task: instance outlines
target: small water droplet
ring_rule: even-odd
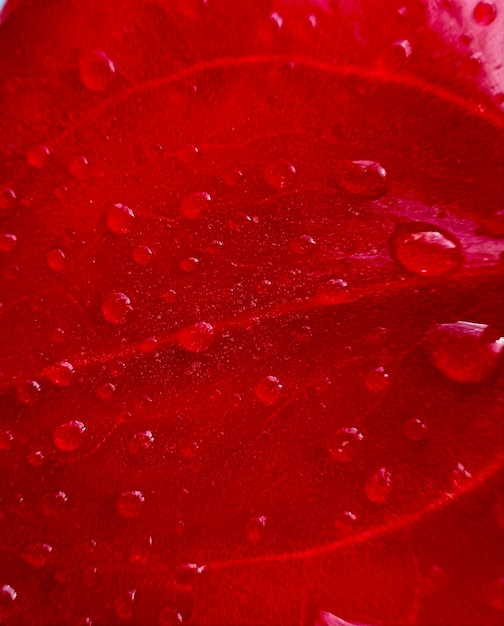
[[[291,187],[294,182],[296,175],[296,169],[293,164],[285,160],[281,160],[267,165],[264,170],[264,175],[266,180],[269,185],[278,190],[282,190]]]
[[[191,273],[195,271],[198,267],[200,262],[198,258],[194,257],[189,257],[180,261],[179,266],[181,270],[187,273]]]
[[[159,341],[154,337],[149,337],[139,344],[139,349],[141,353],[148,354],[152,354],[157,351]]]
[[[161,297],[165,303],[170,304],[176,302],[177,296],[176,291],[172,289],[168,289],[170,290],[165,291]]]
[[[133,259],[138,265],[145,266],[151,263],[153,256],[153,251],[148,246],[144,245],[140,245],[134,248],[133,255]]]
[[[68,387],[74,382],[75,372],[73,365],[67,361],[62,361],[54,365],[47,367],[42,370],[43,375],[55,386],[64,387]]]
[[[134,227],[135,219],[135,213],[131,208],[124,204],[120,203],[116,203],[108,207],[105,214],[105,221],[108,228],[113,234],[124,235],[130,233]]]
[[[278,403],[282,395],[283,386],[277,377],[270,375],[260,380],[255,387],[254,392],[257,399],[265,406],[273,406]]]
[[[24,547],[21,553],[21,558],[27,563],[37,568],[43,567],[45,565],[50,561],[54,547],[47,543],[35,542]]]
[[[390,494],[392,487],[392,480],[390,472],[386,468],[382,467],[373,474],[367,482],[365,488],[365,492],[369,500],[377,504],[384,504],[387,500]]]
[[[492,2],[488,0],[482,0],[476,4],[473,13],[473,17],[476,23],[483,26],[487,26],[493,23],[497,15],[497,9],[496,5]]]
[[[132,309],[130,298],[125,294],[121,292],[112,292],[103,301],[101,309],[104,320],[113,325],[121,325],[125,323],[128,315]]]
[[[316,246],[316,242],[311,236],[307,235],[302,235],[290,242],[289,246],[291,251],[296,254],[303,256],[309,255],[314,250]]]
[[[390,239],[390,247],[393,255],[404,268],[413,273],[426,276],[442,276],[457,270],[461,265],[464,259],[460,243],[452,234],[427,224],[421,223],[409,223],[397,227]]]
[[[377,162],[365,160],[360,160],[356,161],[345,161],[340,163],[338,169],[336,176],[336,180],[339,187],[348,194],[364,199],[377,199],[385,195],[387,190],[387,174],[385,169]]]
[[[114,604],[116,615],[121,619],[126,621],[130,621],[133,619],[135,602],[136,590],[130,590],[116,597]]]
[[[128,447],[131,453],[136,456],[141,457],[145,456],[152,450],[154,446],[155,440],[153,433],[149,430],[140,432],[134,434],[129,442]]]
[[[27,458],[27,462],[34,468],[39,468],[43,466],[45,461],[45,457],[42,451],[37,450],[29,453]]]
[[[427,434],[427,428],[426,424],[419,419],[413,417],[404,422],[403,429],[404,436],[408,439],[412,441],[418,442],[424,440]]]
[[[489,336],[489,327],[484,324],[462,321],[458,321],[454,323],[440,324],[431,329],[426,336],[426,345],[433,363],[438,370],[455,382],[476,384],[482,382],[491,376],[497,367],[504,350],[504,337],[500,337],[494,340]]]
[[[403,39],[395,42],[383,51],[380,58],[380,64],[383,69],[395,71],[403,67],[411,55],[412,53],[412,47],[410,41]]]
[[[46,253],[46,261],[49,267],[53,270],[57,272],[63,272],[66,267],[66,255],[60,248],[56,248],[51,250]]]
[[[319,285],[317,289],[317,298],[326,303],[338,303],[348,298],[348,285],[344,280],[332,278]]]
[[[124,491],[119,497],[116,506],[118,511],[121,516],[127,519],[131,519],[138,518],[142,513],[145,503],[145,496],[139,491]]]
[[[7,584],[5,584],[0,587],[0,619],[9,617],[12,613],[15,607],[16,600],[18,595],[14,588]]]
[[[16,235],[9,233],[0,233],[0,251],[6,253],[11,252],[15,247],[17,243],[17,239]]]
[[[50,150],[47,146],[43,145],[35,145],[28,150],[27,155],[27,161],[30,166],[38,169],[42,169],[48,164],[49,158],[51,154]]]
[[[79,71],[80,79],[87,89],[94,92],[104,92],[111,86],[116,70],[114,64],[104,51],[94,50],[81,55],[79,59]]]
[[[213,240],[207,245],[205,249],[207,253],[213,256],[217,255],[221,252],[224,245],[223,241],[217,240]]]
[[[6,187],[0,187],[0,214],[10,214],[14,209],[16,205],[17,199],[16,194],[12,188]]]
[[[453,490],[457,491],[465,488],[471,483],[472,479],[472,474],[466,469],[462,463],[457,463],[456,467],[453,471],[451,475],[451,486]]]
[[[11,450],[14,444],[14,438],[11,432],[9,431],[0,431],[0,450],[6,451]]]
[[[263,537],[266,525],[267,520],[266,516],[258,516],[250,519],[247,525],[246,532],[247,539],[252,543],[256,543],[260,541]]]
[[[67,494],[64,491],[48,492],[41,499],[41,506],[44,514],[49,517],[58,517],[67,512],[69,504],[69,499]]]
[[[96,390],[96,394],[98,398],[105,402],[109,402],[113,398],[116,388],[114,384],[110,382],[100,385]]]
[[[202,352],[208,349],[213,342],[215,333],[213,327],[209,322],[201,321],[191,326],[181,329],[177,335],[177,340],[182,347],[189,352]]]
[[[212,200],[211,196],[208,192],[201,191],[190,193],[184,197],[181,203],[180,210],[182,216],[189,219],[197,219],[203,213],[207,211]]]
[[[222,180],[226,185],[230,186],[234,186],[239,185],[243,183],[245,179],[244,173],[240,170],[236,169],[233,169],[223,174]]]
[[[54,442],[56,446],[60,451],[71,452],[77,449],[81,444],[87,428],[83,422],[76,420],[71,421],[63,424],[55,428],[53,435]]]
[[[390,377],[383,367],[378,367],[368,372],[365,378],[365,385],[368,391],[375,393],[379,393],[385,391],[389,387],[390,383]]]
[[[89,173],[89,163],[86,157],[81,155],[82,156],[77,156],[72,159],[69,164],[69,171],[72,176],[77,179],[84,179],[88,177]]]
[[[18,401],[24,404],[31,404],[37,401],[39,397],[41,390],[41,386],[37,381],[31,380],[26,380],[19,384],[17,388],[17,395]]]
[[[339,428],[335,433],[330,436],[329,449],[329,453],[332,459],[338,463],[346,463],[354,461],[359,455],[362,449],[362,443],[364,438],[361,432],[355,427]]]

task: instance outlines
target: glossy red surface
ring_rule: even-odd
[[[504,172],[501,116],[492,100],[478,93],[472,79],[458,74],[456,57],[428,27],[420,2],[384,9],[370,3],[359,21],[333,2],[326,7],[264,2],[56,1],[21,4],[0,29],[1,288],[0,365],[0,617],[6,625],[269,625],[496,626],[502,623],[503,558],[502,507],[504,325],[502,211]],[[489,20],[487,1],[473,10],[480,25]]]

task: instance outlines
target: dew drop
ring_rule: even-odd
[[[389,242],[392,253],[395,258],[404,268],[413,273],[426,276],[442,276],[457,270],[463,262],[463,257],[461,245],[454,235],[427,224],[421,223],[409,223],[398,227],[392,235]]]
[[[311,236],[307,235],[302,235],[290,242],[289,247],[292,252],[301,256],[306,256],[310,254],[314,250],[316,246],[316,242]]]
[[[198,353],[207,350],[213,342],[215,333],[213,327],[209,322],[201,321],[191,326],[181,329],[177,334],[177,340],[179,343],[186,351]]]
[[[176,291],[172,289],[168,289],[170,290],[165,291],[162,296],[161,296],[164,302],[168,304],[172,304],[176,302],[177,296]]]
[[[119,497],[116,505],[119,514],[126,519],[138,518],[142,513],[145,503],[145,496],[139,491],[124,491]]]
[[[79,59],[79,75],[82,82],[88,90],[95,92],[104,92],[111,86],[116,70],[114,63],[110,59],[103,51],[90,51],[81,55]]]
[[[59,272],[63,272],[66,267],[66,255],[60,248],[56,248],[51,250],[46,253],[46,261],[48,266],[54,271]]]
[[[408,59],[411,57],[412,51],[411,43],[408,40],[404,39],[395,42],[383,51],[380,60],[382,67],[387,70],[397,70],[403,67]]]
[[[278,403],[282,395],[283,386],[277,377],[270,375],[260,380],[255,387],[254,392],[257,399],[265,406],[273,406]]]
[[[348,298],[348,285],[343,279],[333,279],[335,278],[326,280],[326,281],[318,286],[317,291],[317,297],[320,301],[328,304],[333,303],[335,304],[344,301]]]
[[[365,378],[365,385],[367,390],[373,393],[378,393],[383,392],[389,387],[390,383],[390,377],[383,367],[377,367],[368,373]]]
[[[361,432],[355,427],[339,428],[330,438],[329,449],[329,453],[332,459],[338,463],[346,463],[354,461],[360,454],[362,447],[362,442],[364,438]]]
[[[53,385],[61,387],[68,387],[74,382],[75,372],[73,365],[67,361],[61,361],[61,362],[43,369],[42,373]]]
[[[12,188],[6,187],[0,187],[0,214],[10,214],[14,209],[16,205],[17,198],[16,194]]]
[[[135,213],[131,208],[124,204],[120,203],[116,203],[108,207],[105,214],[105,221],[108,228],[114,234],[122,235],[130,233],[134,227],[135,219]]]
[[[17,395],[18,401],[24,404],[31,404],[37,401],[39,397],[41,390],[41,386],[37,381],[31,380],[26,380],[19,384],[17,388]]]
[[[495,19],[497,14],[497,10],[496,6],[493,2],[486,0],[482,0],[477,3],[474,9],[473,14],[474,21],[480,25],[487,26],[493,23]]]
[[[387,500],[390,494],[392,487],[392,481],[390,472],[385,468],[382,467],[370,477],[365,486],[365,492],[369,500],[377,504],[384,504]]]
[[[500,337],[493,341],[489,334],[489,327],[484,324],[462,321],[437,325],[429,331],[426,337],[426,346],[435,367],[448,378],[459,383],[480,383],[489,378],[496,369],[504,351],[504,337]]]
[[[180,261],[179,266],[181,270],[187,273],[191,273],[195,271],[198,267],[200,262],[198,258],[194,257],[189,257]]]
[[[266,516],[258,516],[250,519],[247,525],[246,532],[246,536],[248,540],[252,543],[258,543],[263,537],[266,525],[267,520]]]
[[[41,505],[44,515],[51,517],[59,517],[68,511],[69,500],[68,495],[63,491],[47,492],[41,499]]]
[[[293,164],[284,160],[280,160],[265,167],[264,172],[265,180],[269,185],[278,190],[283,190],[293,185],[296,175],[296,169]]]
[[[340,162],[336,176],[336,180],[340,188],[349,195],[364,199],[377,199],[385,195],[387,191],[387,174],[385,169],[377,162],[364,160]]]
[[[11,432],[9,431],[0,431],[0,450],[7,451],[12,449],[14,442],[14,438]]]
[[[5,584],[0,587],[0,618],[5,618],[10,616],[13,611],[15,607],[15,603],[18,595],[14,588],[7,584]]]
[[[84,179],[88,177],[89,173],[89,163],[86,157],[81,155],[82,156],[77,156],[72,159],[69,164],[69,171],[72,176],[77,179]]]
[[[116,389],[115,385],[109,382],[101,385],[96,389],[96,394],[99,399],[105,402],[109,402],[112,399]]]
[[[145,266],[151,263],[153,256],[153,251],[148,246],[144,245],[140,245],[134,248],[133,255],[133,259],[138,265]]]
[[[17,243],[17,239],[16,235],[9,233],[0,233],[0,251],[4,253],[8,253],[12,251],[15,247]]]
[[[53,548],[50,544],[35,542],[24,547],[21,553],[21,558],[27,563],[37,568],[43,567],[45,565],[50,561],[52,554]]]
[[[77,449],[81,444],[87,428],[83,422],[76,420],[71,421],[63,424],[55,428],[53,435],[54,442],[56,446],[60,451],[71,452]]]
[[[30,148],[27,153],[27,161],[30,166],[37,169],[43,169],[47,164],[51,153],[48,147],[44,145],[37,145]]]
[[[419,442],[425,439],[427,432],[427,428],[426,424],[417,418],[411,418],[404,422],[403,428],[403,432],[405,437],[411,441]]]
[[[139,345],[139,351],[145,354],[153,354],[157,350],[159,342],[156,337],[150,337],[142,341]]]
[[[451,485],[452,489],[456,491],[464,489],[471,483],[472,479],[472,474],[466,469],[462,463],[458,463],[456,467],[453,471],[451,475]]]
[[[130,298],[122,292],[112,292],[103,301],[101,309],[104,320],[113,325],[121,325],[125,323],[128,315],[132,309]]]
[[[152,450],[154,446],[155,440],[153,433],[149,430],[140,432],[134,434],[129,442],[128,447],[131,453],[135,456],[142,457],[148,454]]]
[[[45,461],[45,457],[42,451],[37,450],[29,453],[27,458],[27,462],[34,468],[39,468],[43,466]]]
[[[117,617],[121,619],[126,621],[130,621],[133,619],[135,602],[136,590],[132,590],[124,593],[115,598],[114,606]]]
[[[180,210],[182,216],[189,219],[197,219],[200,215],[208,210],[208,209],[212,200],[210,193],[199,191],[188,194],[184,197],[181,203]]]

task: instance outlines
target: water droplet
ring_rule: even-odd
[[[87,428],[83,422],[76,420],[71,421],[63,424],[55,428],[53,435],[54,442],[56,446],[60,451],[71,452],[77,449],[81,444]]]
[[[17,395],[18,401],[24,404],[31,404],[37,401],[39,397],[41,390],[41,386],[37,381],[31,380],[26,380],[19,384],[17,388]]]
[[[319,611],[318,616],[313,626],[370,626],[362,623],[350,622],[345,620],[332,613],[325,611]]]
[[[12,449],[14,442],[14,438],[11,432],[9,431],[0,431],[0,450],[7,451]]]
[[[278,403],[282,395],[283,386],[277,377],[270,375],[261,379],[254,389],[255,397],[265,406],[273,406]]]
[[[355,427],[339,428],[334,434],[330,436],[329,453],[332,459],[339,463],[346,463],[354,461],[360,453],[362,448],[362,442],[364,438],[361,432]]]
[[[49,267],[53,270],[57,272],[63,272],[66,267],[66,258],[65,253],[60,249],[56,248],[51,250],[46,253],[46,261]]]
[[[109,382],[101,385],[96,389],[96,394],[98,398],[105,402],[109,402],[112,399],[116,389],[115,385]]]
[[[289,246],[291,251],[296,254],[303,256],[309,255],[314,250],[316,246],[316,242],[311,236],[307,235],[302,235],[290,242]]]
[[[170,290],[165,291],[161,297],[165,303],[170,304],[176,302],[177,296],[176,291],[172,289],[168,289]]]
[[[159,614],[158,621],[158,626],[182,626],[184,621],[182,616],[175,608],[168,606],[162,608]]]
[[[350,195],[365,199],[376,199],[381,197],[386,194],[387,188],[387,174],[385,169],[377,162],[365,160],[357,161],[346,161],[339,164],[336,180],[340,188],[345,192]]]
[[[127,519],[131,519],[139,517],[142,513],[145,503],[145,496],[139,491],[125,491],[119,496],[116,507],[121,516]]]
[[[17,243],[17,239],[16,235],[9,233],[0,233],[0,251],[6,253],[11,252],[15,247]]]
[[[489,335],[489,326],[482,324],[463,321],[452,323],[436,325],[426,336],[426,345],[433,363],[438,370],[453,381],[461,383],[480,383],[490,377],[496,369],[504,350],[504,337],[500,337],[495,340]]]
[[[16,205],[17,198],[14,190],[8,187],[0,187],[0,214],[8,214],[12,212]]]
[[[212,324],[202,321],[180,330],[177,335],[177,340],[182,347],[189,352],[202,352],[208,349],[213,342],[215,333]]]
[[[403,428],[403,432],[406,438],[412,441],[418,442],[424,440],[427,434],[427,428],[426,424],[417,418],[410,418],[404,423]]]
[[[64,341],[65,337],[65,333],[64,329],[58,327],[53,329],[50,336],[51,340],[55,343],[61,343]]]
[[[51,153],[48,147],[44,145],[36,145],[29,149],[27,153],[27,161],[30,166],[39,169],[43,169],[47,164]]]
[[[136,590],[132,590],[124,593],[116,597],[114,604],[116,614],[119,618],[123,620],[130,621],[133,619],[135,602]]]
[[[474,54],[463,59],[460,64],[461,73],[462,72],[473,78],[477,78],[481,71],[483,66],[482,59],[480,54]]]
[[[139,349],[141,353],[148,354],[152,354],[157,351],[159,341],[154,337],[149,337],[139,344]]]
[[[27,461],[31,466],[35,468],[39,468],[43,466],[45,461],[45,457],[42,451],[38,450],[37,451],[33,451],[28,454]]]
[[[87,89],[94,92],[104,92],[111,86],[116,70],[114,63],[110,59],[103,51],[89,51],[79,57],[79,71],[80,79]]]
[[[219,254],[222,250],[224,244],[222,241],[218,240],[213,240],[207,245],[205,249],[207,253],[213,256]]]
[[[50,561],[52,554],[53,548],[50,544],[35,542],[24,547],[21,553],[21,558],[27,563],[37,568],[43,567],[45,565]]]
[[[481,226],[485,233],[493,237],[504,238],[504,210],[498,210],[491,215],[485,218],[481,222]]]
[[[408,40],[404,39],[395,42],[384,50],[380,58],[380,64],[383,69],[395,71],[403,67],[411,55],[412,53],[412,48],[411,44]]]
[[[112,292],[103,301],[101,309],[104,320],[113,325],[121,325],[125,323],[128,315],[132,309],[130,298],[122,292]]]
[[[368,498],[373,502],[379,504],[384,504],[387,500],[390,494],[392,487],[392,481],[390,472],[385,468],[382,467],[370,477],[365,486],[365,492]]]
[[[128,447],[131,453],[136,456],[141,457],[145,456],[152,450],[154,446],[155,440],[153,433],[149,430],[140,432],[134,434],[129,443]]]
[[[117,379],[123,375],[126,369],[126,364],[122,361],[118,360],[114,360],[109,363],[107,367],[107,370],[110,376]]]
[[[266,516],[258,516],[250,519],[247,525],[246,534],[248,541],[255,543],[259,542],[263,537],[266,525],[267,520]]]
[[[198,267],[200,262],[198,258],[193,257],[189,257],[180,261],[179,266],[181,270],[187,273],[191,273],[195,271]]]
[[[476,4],[473,13],[474,21],[483,26],[487,26],[494,22],[497,14],[497,10],[496,5],[492,2],[488,0],[482,0]]]
[[[426,276],[442,276],[457,270],[464,260],[460,243],[453,235],[434,226],[422,223],[410,223],[398,226],[390,239],[390,245],[393,256],[404,268],[413,273]]]
[[[73,382],[75,375],[75,371],[73,365],[67,361],[62,361],[54,365],[47,367],[42,370],[43,375],[55,386],[64,387],[70,386]]]
[[[67,512],[69,503],[68,495],[64,491],[48,492],[41,499],[41,505],[44,515],[51,517],[58,517]]]
[[[451,486],[453,490],[457,491],[465,488],[471,483],[472,479],[472,474],[466,469],[462,463],[457,463],[456,467],[453,471],[451,475]]]
[[[338,303],[348,299],[348,285],[343,279],[332,279],[328,279],[317,288],[317,298],[326,303]]]
[[[239,185],[243,183],[245,179],[244,173],[240,170],[236,169],[232,169],[224,174],[222,177],[222,181],[229,186],[234,186]]]
[[[7,584],[5,584],[0,587],[0,618],[6,618],[10,616],[13,611],[15,607],[15,603],[18,595],[14,588]]]
[[[130,233],[134,227],[135,219],[135,213],[131,208],[124,204],[120,203],[116,203],[107,208],[105,216],[105,222],[110,231],[115,234],[122,235]]]
[[[153,251],[148,246],[144,245],[140,245],[134,248],[133,255],[133,259],[138,265],[145,266],[152,262],[153,255]]]
[[[86,157],[81,155],[82,156],[77,156],[72,159],[69,164],[69,171],[72,176],[77,179],[84,179],[88,177],[89,173],[89,163]]]
[[[368,391],[375,393],[379,393],[385,391],[389,386],[391,381],[389,375],[383,367],[377,367],[368,373],[365,378],[365,385]]]
[[[186,195],[181,202],[180,211],[183,217],[190,219],[197,219],[200,215],[208,210],[212,199],[210,193],[199,191]]]
[[[293,185],[296,175],[296,169],[293,164],[285,160],[280,160],[265,167],[264,174],[267,183],[277,190],[283,190]]]

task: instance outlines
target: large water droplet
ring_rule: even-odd
[[[73,365],[67,361],[62,361],[54,365],[44,368],[42,372],[45,377],[53,384],[60,387],[67,387],[72,384],[75,376],[75,371]]]
[[[16,235],[9,233],[0,233],[0,251],[6,253],[11,252],[15,247],[17,243],[17,239]]]
[[[121,619],[126,621],[130,621],[133,619],[135,602],[136,590],[130,590],[116,597],[114,604],[116,615]]]
[[[256,398],[265,406],[273,406],[278,403],[282,395],[283,386],[277,377],[270,375],[259,381],[254,390]]]
[[[202,321],[180,330],[177,335],[177,340],[182,347],[189,352],[202,352],[209,348],[214,339],[214,328],[209,322]]]
[[[6,187],[0,187],[0,214],[10,214],[14,209],[16,205],[17,199],[16,194],[12,188]]]
[[[111,292],[103,302],[101,309],[104,320],[114,325],[121,325],[125,323],[128,315],[132,308],[130,298],[125,294],[121,292]]]
[[[105,216],[105,222],[110,231],[116,234],[121,235],[128,234],[133,228],[135,220],[135,213],[131,208],[124,204],[120,203],[116,203],[107,208]]]
[[[17,397],[19,401],[23,404],[31,404],[37,401],[40,395],[41,390],[41,386],[37,381],[31,380],[27,380],[20,383],[17,388]]]
[[[64,491],[48,492],[41,499],[41,505],[44,515],[51,517],[60,517],[68,511],[69,503],[68,495]]]
[[[497,9],[496,5],[492,2],[488,0],[482,0],[476,4],[473,13],[474,21],[483,26],[487,26],[494,22],[497,15]]]
[[[436,325],[426,336],[426,344],[433,363],[438,370],[453,381],[461,383],[480,383],[490,377],[496,369],[504,350],[504,337],[492,338],[489,334],[489,327],[484,324],[462,321],[458,321],[454,323]]]
[[[5,585],[0,586],[0,618],[5,618],[9,617],[12,613],[15,607],[15,603],[18,595],[14,588],[7,584],[3,584]]]
[[[390,385],[390,376],[383,367],[378,367],[368,372],[365,378],[365,385],[368,391],[375,393],[379,393],[385,391]]]
[[[290,242],[289,246],[291,251],[298,255],[305,256],[311,253],[315,249],[316,245],[316,241],[309,235],[302,235]]]
[[[46,253],[46,261],[48,265],[53,271],[62,272],[66,269],[66,256],[64,252],[60,248],[56,248],[51,250]]]
[[[329,448],[329,453],[332,459],[339,463],[345,463],[354,461],[361,452],[363,437],[362,433],[356,427],[340,428],[330,437]]]
[[[37,568],[43,567],[45,565],[50,561],[54,547],[47,543],[35,542],[24,547],[21,553],[21,558],[27,563]]]
[[[190,219],[197,219],[203,213],[208,210],[212,199],[210,193],[199,191],[186,195],[181,202],[180,211],[183,217]]]
[[[90,91],[99,92],[104,92],[111,86],[116,70],[114,63],[110,59],[103,51],[89,51],[79,57],[79,73],[81,81]]]
[[[387,500],[390,494],[392,487],[392,480],[390,472],[386,468],[382,467],[373,474],[367,482],[365,486],[365,492],[368,498],[373,502],[379,504],[384,504]]]
[[[27,153],[27,161],[30,166],[39,169],[43,169],[47,164],[51,153],[48,147],[44,145],[36,145],[29,149]]]
[[[344,161],[339,164],[336,176],[336,182],[341,189],[348,194],[364,199],[376,199],[381,197],[386,194],[387,188],[387,174],[385,169],[377,162],[365,160],[360,160],[356,161]]]
[[[116,507],[121,516],[127,519],[131,519],[139,517],[142,513],[145,503],[145,496],[139,491],[125,491],[119,496]]]
[[[180,261],[179,266],[182,271],[186,273],[191,273],[195,271],[199,266],[200,260],[195,257],[189,257]]]
[[[153,256],[153,251],[148,246],[144,245],[140,245],[134,248],[133,255],[133,259],[138,265],[145,266],[151,263]]]
[[[141,457],[146,456],[150,452],[151,452],[154,446],[155,440],[153,433],[149,430],[135,433],[129,442],[128,447],[131,453],[136,456]]]
[[[419,222],[400,225],[390,237],[390,245],[393,256],[404,268],[413,273],[426,276],[443,276],[458,269],[463,261],[462,247],[454,235],[431,225]]]
[[[87,428],[83,422],[76,420],[71,421],[63,424],[55,428],[53,435],[54,442],[56,446],[60,451],[71,452],[77,449],[81,444]]]
[[[281,160],[265,166],[264,174],[265,178],[269,185],[279,190],[285,189],[291,186],[295,180],[296,172],[294,165],[285,160]]]
[[[81,155],[75,157],[70,161],[69,166],[69,171],[72,176],[77,179],[84,179],[88,177],[90,172],[88,159],[85,156]]]

